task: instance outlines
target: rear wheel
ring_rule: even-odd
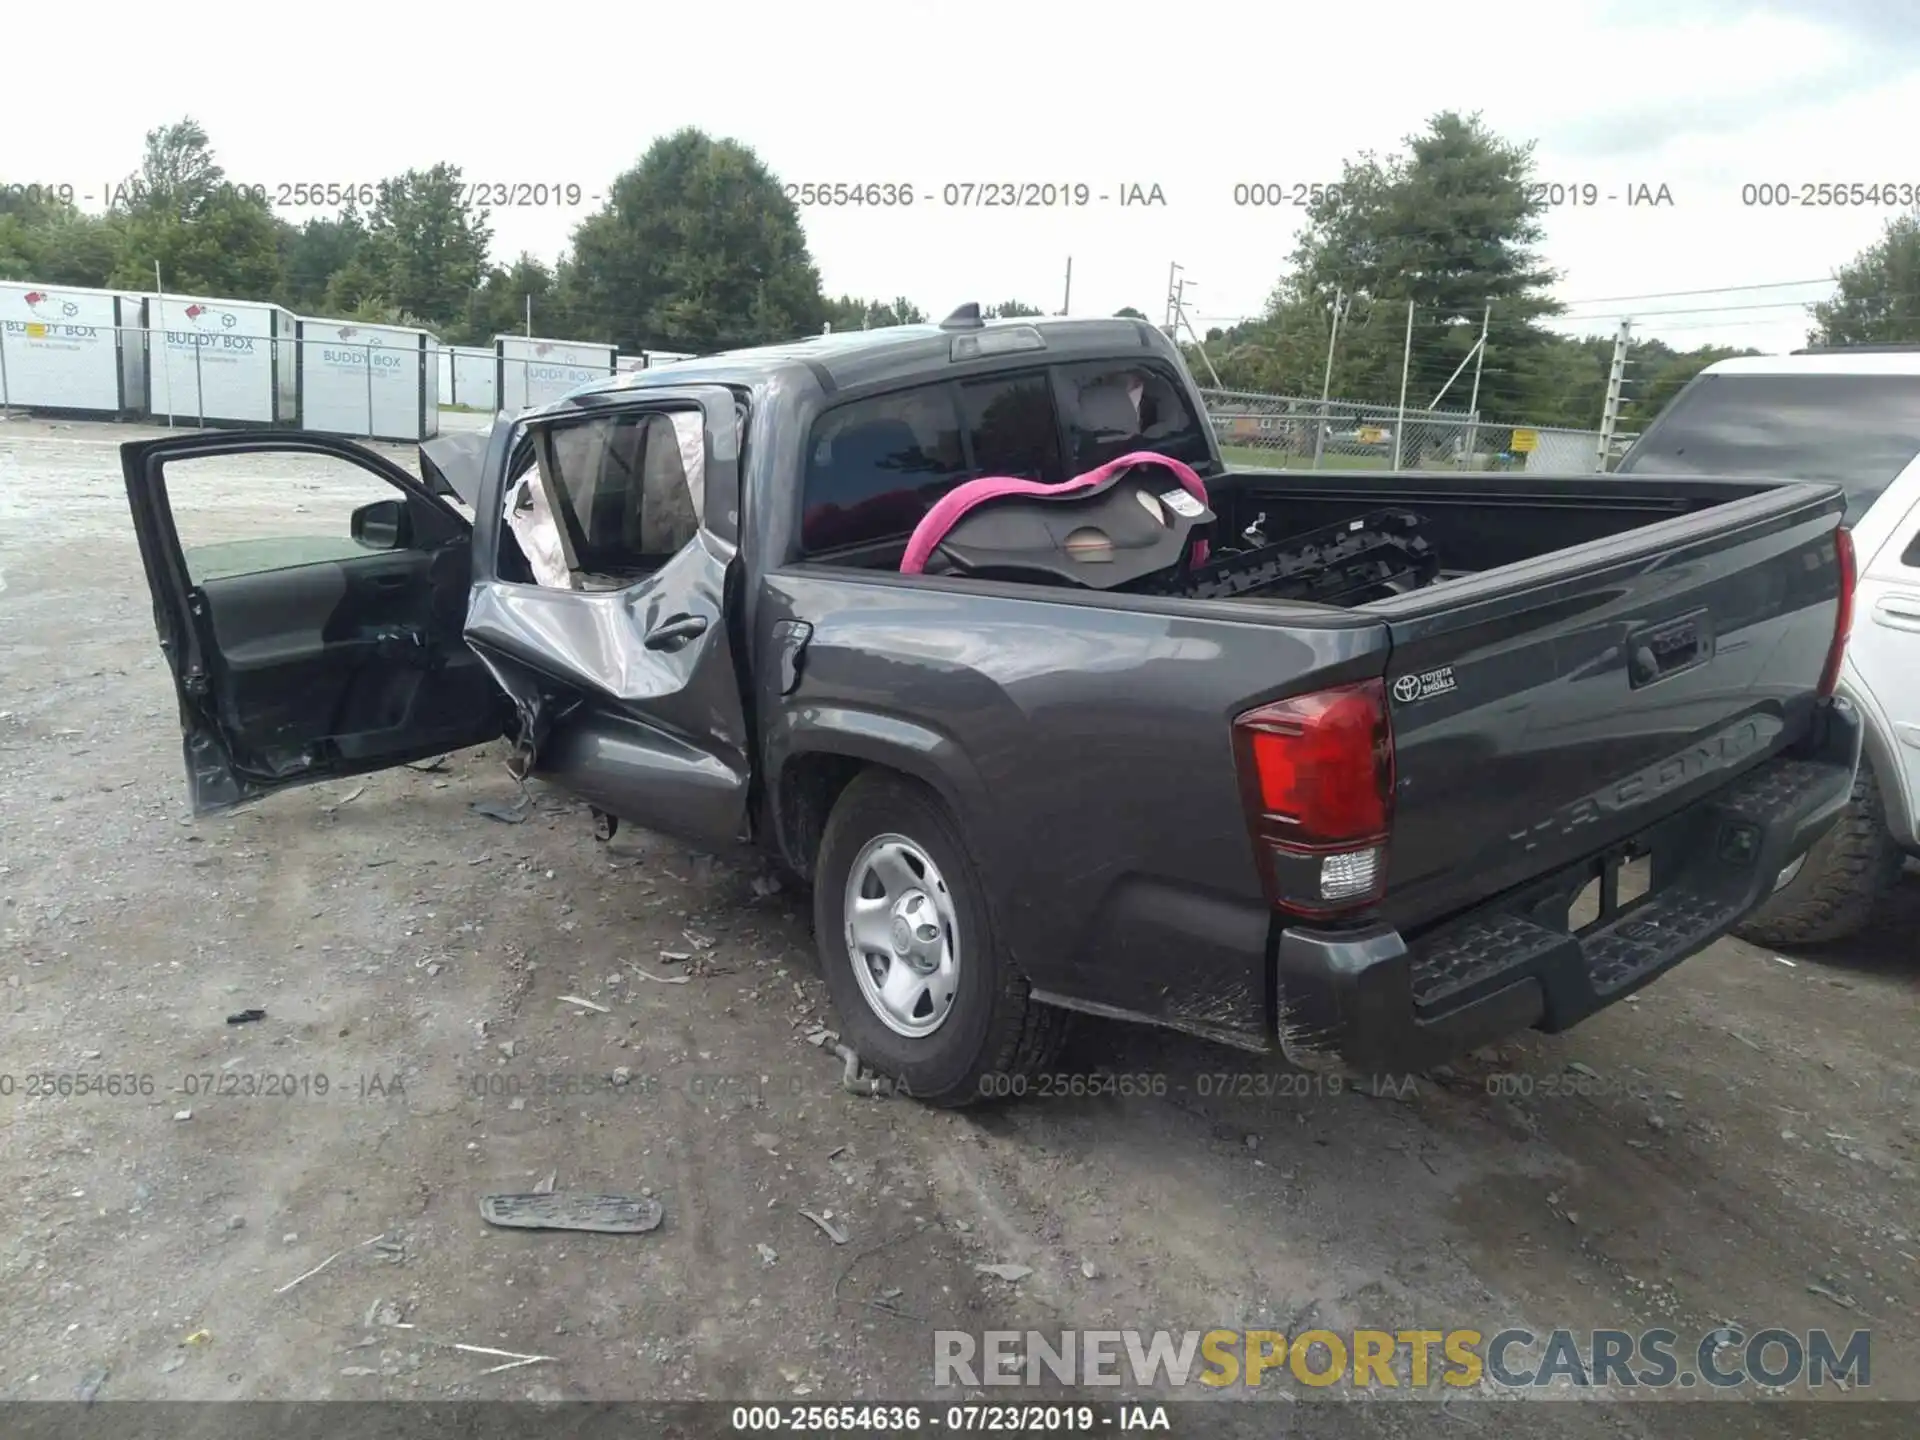
[[[917,783],[889,772],[870,771],[852,780],[835,803],[822,842],[814,880],[815,929],[822,969],[846,1038],[866,1065],[898,1082],[903,1092],[932,1105],[955,1107],[1008,1091],[1051,1058],[1064,1027],[1065,1014],[1031,1000],[1026,980],[1015,971],[993,927],[982,884],[955,820],[937,795]]]
[[[1897,884],[1905,858],[1889,832],[1876,774],[1864,756],[1857,771],[1850,804],[1840,820],[1806,854],[1782,871],[1774,894],[1734,932],[1741,938],[1760,945],[1777,946],[1824,943],[1849,938],[1869,925],[1882,899]]]

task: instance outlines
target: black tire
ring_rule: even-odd
[[[1881,901],[1897,884],[1905,858],[1889,832],[1877,778],[1869,760],[1861,758],[1849,806],[1835,826],[1809,850],[1799,873],[1734,930],[1741,939],[1764,946],[1788,946],[1825,943],[1851,938],[1870,924]]]
[[[1023,1080],[1043,1067],[1055,1054],[1065,1029],[1066,1012],[1031,1000],[1027,980],[1015,971],[996,933],[981,881],[956,822],[941,799],[925,786],[893,772],[872,769],[855,778],[840,795],[826,824],[814,877],[814,922],[821,969],[840,1020],[841,1035],[857,1052],[862,1064],[894,1080],[902,1093],[934,1107],[955,1108],[1021,1091]],[[844,938],[844,892],[854,861],[870,839],[888,833],[900,834],[921,848],[937,867],[951,897],[960,943],[959,986],[945,1022],[925,1037],[901,1036],[881,1021],[863,995]]]

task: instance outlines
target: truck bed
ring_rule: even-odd
[[[1347,608],[1281,601],[1176,598],[953,577],[885,575],[882,555],[796,566],[791,613],[821,617],[808,656],[812,704],[863,703],[874,658],[890,659],[892,705],[929,721],[980,768],[982,843],[1015,910],[1008,924],[1043,989],[1148,1014],[1174,1011],[1215,1034],[1257,1024],[1256,975],[1235,970],[1268,914],[1246,839],[1229,733],[1234,716],[1281,698],[1377,677],[1390,698],[1394,775],[1384,898],[1342,925],[1387,924],[1413,940],[1499,895],[1606,852],[1808,740],[1839,603],[1834,537],[1844,501],[1834,487],[1784,482],[1364,473],[1307,476],[1238,471],[1207,482],[1226,535],[1265,512],[1269,536],[1316,529],[1389,504],[1421,513],[1445,580]],[[1169,945],[1190,958],[1177,977],[1153,976],[1154,994],[1128,994],[1121,957]],[[985,795],[1023,795],[1016,825]],[[1103,836],[1092,869],[1080,834]]]

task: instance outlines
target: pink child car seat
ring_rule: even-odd
[[[1184,463],[1148,450],[1128,453],[1095,469],[1054,485],[1011,477],[983,477],[963,483],[947,493],[924,516],[913,531],[899,567],[901,574],[918,574],[954,525],[975,507],[1001,497],[1019,495],[1043,500],[1067,498],[1097,485],[1133,466],[1154,465],[1168,469],[1188,492],[1204,506],[1208,503],[1204,484],[1195,471]],[[1205,541],[1194,542],[1192,564],[1205,564],[1208,548]]]

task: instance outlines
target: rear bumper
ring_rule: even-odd
[[[1513,890],[1411,939],[1388,927],[1334,933],[1288,927],[1276,947],[1284,1045],[1289,1053],[1334,1054],[1356,1069],[1376,1073],[1416,1071],[1525,1028],[1562,1031],[1631,993],[1725,934],[1769,896],[1777,873],[1835,823],[1848,802],[1863,737],[1859,713],[1843,699],[1822,707],[1812,741],[1792,753],[1775,758],[1613,849]],[[1567,931],[1567,907],[1607,861],[1615,870],[1627,852],[1646,857],[1652,882],[1644,898],[1578,933]]]

